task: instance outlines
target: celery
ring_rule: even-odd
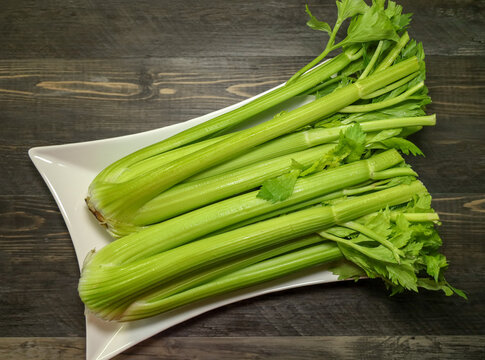
[[[258,216],[252,217],[246,220],[227,227],[213,233],[211,234],[215,234],[231,230],[257,222],[302,209],[335,199],[348,197],[385,189],[389,187],[394,186],[399,182],[405,183],[411,177],[418,176],[411,168],[404,168],[396,167],[391,169],[374,172],[372,179],[387,179],[368,184],[364,183],[354,187],[347,188],[320,196],[285,207],[276,210],[270,211]],[[403,176],[403,171],[406,178],[401,179],[400,176]],[[427,216],[424,221],[431,220]],[[432,220],[437,220],[434,216]]]
[[[363,270],[348,263],[336,264],[331,262],[343,258],[345,253],[352,258],[347,249],[343,253],[340,246],[330,242],[325,242],[321,244],[312,245],[305,249],[295,251],[248,266],[243,269],[224,274],[208,282],[197,285],[186,290],[180,286],[181,291],[175,292],[169,292],[162,288],[154,292],[148,293],[128,304],[116,314],[118,321],[130,321],[155,315],[203,299],[261,283],[319,265],[327,264],[326,267],[344,278],[355,277],[356,280],[366,275]],[[431,252],[421,245],[428,241],[419,236],[422,225],[415,226],[413,231],[413,222],[425,222],[429,232],[436,234],[431,223],[437,219],[436,213],[417,213],[394,211],[387,210],[383,213],[373,213],[363,217],[359,221],[367,222],[367,227],[354,222],[343,224],[355,226],[358,230],[342,235],[359,234],[363,236],[370,232],[376,237],[384,237],[381,241],[387,242],[394,241],[389,247],[396,247],[395,236],[388,239],[389,233],[382,235],[382,225],[386,224],[386,213],[393,223],[387,223],[392,229],[402,231],[401,226],[408,227],[405,231],[416,234],[411,243],[398,245],[403,249],[398,250],[402,259],[410,264],[410,260],[416,257],[414,251],[420,247],[421,258],[425,258],[428,262],[426,266],[433,264],[438,255],[423,255]],[[451,287],[444,279],[442,272],[443,267],[433,271],[430,275],[438,279],[434,281],[414,275],[422,271],[423,264],[415,261],[410,272],[403,272],[399,277],[382,275],[387,286],[391,287],[396,292],[401,292],[405,286],[416,291],[418,285],[433,290],[442,290],[448,295],[455,293],[466,298],[465,293]],[[365,259],[362,252],[355,261],[364,261],[369,271],[377,268],[395,271],[395,262],[390,258],[373,258],[374,254],[361,247],[357,236],[352,240],[346,240],[330,233],[338,233],[338,228],[329,228],[328,230],[318,232],[325,237],[334,239],[339,243],[356,248],[358,252],[362,251],[372,256]],[[381,234],[376,234],[374,230],[379,227]],[[414,279],[415,285],[409,282],[409,278]],[[403,217],[398,221],[398,215]],[[373,220],[374,224],[370,223],[369,219]]]
[[[317,235],[310,235],[296,240],[292,240],[280,245],[272,247],[256,253],[251,253],[231,261],[226,261],[216,266],[210,267],[201,271],[196,271],[157,287],[155,291],[149,293],[148,297],[158,299],[165,298],[183,291],[188,290],[194,287],[216,279],[227,274],[240,270],[257,263],[274,257],[294,250],[299,249],[322,242],[322,238]],[[104,312],[100,313],[101,316],[108,319],[125,310],[128,305],[125,301],[120,301],[119,308],[111,308]]]
[[[202,270],[208,266],[219,264],[225,260],[234,259],[239,256],[263,249],[302,236],[308,235],[320,229],[351,220],[381,209],[384,203],[390,206],[408,202],[415,194],[426,192],[424,187],[418,180],[408,185],[401,185],[372,194],[359,196],[330,206],[311,208],[261,222],[174,248],[164,252],[119,266],[94,266],[88,262],[84,267],[79,285],[80,296],[91,311],[103,311],[112,304],[131,299],[163,283],[185,275],[191,271]]]
[[[90,187],[87,202],[90,209],[100,221],[110,227],[114,227],[129,223],[136,211],[155,196],[174,185],[207,168],[218,164],[262,143],[295,130],[318,119],[341,109],[362,97],[406,76],[418,70],[419,64],[416,58],[411,58],[391,67],[386,70],[349,85],[311,103],[277,117],[264,123],[239,132],[208,147],[202,149],[195,154],[189,154],[147,174],[123,183],[115,184],[93,182]]]
[[[420,90],[424,87],[424,82],[420,82],[404,93],[398,96],[388,100],[380,102],[370,104],[360,105],[354,105],[348,106],[340,110],[340,112],[345,113],[356,113],[373,111],[377,110],[397,104],[406,100],[410,99],[413,94]]]
[[[399,40],[392,49],[387,55],[379,64],[374,72],[378,72],[384,70],[393,64],[397,57],[398,57],[402,50],[408,42],[409,40],[409,36],[408,32],[405,32],[400,38]]]
[[[286,84],[291,84],[306,72],[326,57],[330,52],[353,43],[357,43],[388,39],[395,41],[400,41],[396,31],[401,29],[395,27],[393,23],[393,18],[401,17],[401,9],[387,7],[387,14],[384,8],[383,2],[373,2],[372,6],[368,7],[363,0],[356,0],[352,1],[337,1],[338,13],[337,19],[333,28],[326,23],[318,20],[314,17],[307,6],[306,10],[311,19],[306,24],[313,29],[329,33],[329,40],[325,48],[321,54],[311,62],[298,71]],[[339,42],[335,44],[336,36],[342,25],[347,19],[351,19],[347,32],[347,36]],[[405,22],[401,23],[405,26]]]
[[[121,171],[115,179],[110,179],[110,182],[120,183],[137,177],[144,173],[151,171],[186,155],[194,153],[203,148],[210,146],[223,139],[228,138],[232,134],[226,134],[213,138],[186,145],[178,148],[145,158],[126,167]]]
[[[137,211],[132,223],[137,226],[152,224],[210,203],[253,188],[261,184],[265,180],[283,174],[289,167],[292,159],[304,165],[309,165],[336,145],[314,147],[309,150],[293,153],[268,160],[259,162],[222,173],[220,168],[209,169],[216,175],[208,177],[202,173],[195,179],[193,178],[164,192],[150,201]],[[307,147],[336,140],[341,132],[351,126],[347,125],[338,127],[325,129],[314,129],[290,135],[292,144],[303,144]],[[365,123],[361,126],[363,131],[379,131],[416,125],[434,125],[436,116],[432,116],[383,120]],[[276,144],[282,150],[295,149],[288,145],[284,137],[273,141],[272,147],[276,149]],[[258,153],[263,154],[263,150],[269,150],[270,146],[259,149]],[[256,155],[245,157],[254,160]],[[238,165],[242,163],[239,157]],[[230,165],[226,163],[222,165]]]
[[[306,74],[290,86],[280,87],[261,96],[248,103],[241,106],[227,113],[223,114],[203,123],[186,130],[162,141],[142,149],[127,156],[112,164],[105,169],[97,176],[95,181],[110,182],[117,182],[119,176],[131,166],[141,161],[166,152],[208,137],[209,136],[231,128],[251,118],[256,115],[281,103],[313,87],[323,81],[329,78],[352,62],[358,59],[362,54],[357,47],[353,47],[347,49],[341,54],[332,59],[321,66]]]
[[[268,142],[257,147],[248,153],[201,172],[194,176],[190,177],[187,181],[191,181],[216,175],[254,163],[258,161],[292,153],[306,149],[315,146],[331,142],[338,140],[340,132],[348,128],[351,125],[341,125],[330,128],[312,128],[312,129],[290,134]],[[361,124],[363,132],[369,132],[416,126],[432,126],[436,124],[436,115],[430,115],[428,116],[423,116],[396,118],[370,121]]]
[[[387,286],[396,294],[406,289],[416,291],[421,287],[431,290],[441,290],[447,295],[455,294],[467,298],[463,292],[450,286],[443,276],[443,271],[447,266],[446,258],[435,250],[441,243],[433,224],[438,217],[434,212],[418,213],[412,211],[432,211],[429,207],[429,195],[421,191],[405,206],[400,206],[363,216],[355,221],[345,222],[338,226],[317,232],[324,238],[336,243],[326,242],[288,253],[224,274],[213,273],[216,278],[186,289],[181,285],[178,292],[172,292],[163,287],[153,292],[149,292],[127,303],[114,314],[118,321],[130,321],[155,315],[206,298],[254,285],[318,265],[327,264],[326,267],[344,279],[353,278],[357,280],[365,276],[382,278]],[[345,257],[348,262],[328,263]],[[400,254],[397,260],[393,254],[393,249]],[[386,243],[389,249],[383,248],[379,243]]]
[[[367,181],[378,173],[401,162],[403,158],[394,150],[390,150],[366,159],[300,179],[296,183],[292,196],[286,200],[278,203],[272,203],[256,197],[257,191],[252,192],[221,201],[187,213],[143,229],[136,229],[141,231],[123,237],[101,249],[94,257],[92,261],[99,263],[115,263],[119,264],[129,261],[133,261],[180,245],[218,230],[253,217],[298,203],[332,192]],[[125,229],[126,233],[133,232],[133,229]]]
[[[214,202],[258,187],[266,180],[287,173],[292,161],[296,161],[303,165],[308,166],[336,146],[334,144],[319,146],[306,150],[263,161],[214,176],[180,184],[164,192],[140,208],[133,220],[134,224],[139,226],[156,223],[172,217]]]
[[[431,207],[431,197],[396,150],[406,154],[423,155],[420,149],[405,137],[437,121],[435,115],[425,116],[424,106],[430,102],[425,84],[424,52],[421,44],[409,39],[406,29],[411,17],[395,2],[373,1],[370,7],[362,0],[337,0],[338,14],[334,27],[316,18],[307,7],[310,28],[328,33],[329,39],[321,55],[300,70],[285,84],[232,111],[127,156],[104,169],[92,182],[86,200],[89,208],[114,237],[122,237],[98,251],[92,251],[85,260],[79,284],[79,294],[88,309],[104,319],[130,321],[155,315],[201,299],[258,284],[317,265],[339,260],[331,269],[342,278],[380,277],[394,293],[421,288],[466,296],[446,282],[442,273],[447,266],[446,258],[438,252],[441,241],[434,227],[440,219]],[[314,94],[316,100],[291,111],[278,113],[270,121],[220,136],[242,122],[299,94]],[[323,64],[315,66],[332,51],[342,47],[343,53]],[[346,20],[350,20],[346,36],[336,43],[337,34]]]
[[[190,303],[216,295],[223,294],[235,290],[258,284],[284,276],[302,270],[341,259],[343,256],[337,246],[329,242],[315,245],[310,247],[264,261],[226,275],[209,282],[179,293],[166,297],[160,297],[148,295],[135,301],[120,312],[117,316],[117,320],[122,321],[131,321],[156,315]]]

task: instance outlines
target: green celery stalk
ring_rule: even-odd
[[[273,90],[236,109],[188,129],[171,137],[137,151],[121,159],[107,167],[96,177],[95,182],[101,181],[106,182],[116,182],[118,176],[127,168],[140,161],[200,140],[224,130],[228,130],[260,113],[273,107],[301,93],[327,79],[344,68],[353,61],[357,60],[362,54],[357,47],[351,47],[335,57],[301,77],[290,86],[283,86]]]
[[[132,164],[121,171],[115,179],[110,179],[111,182],[120,183],[134,178],[143,174],[173,161],[186,155],[194,153],[201,149],[212,145],[219,141],[220,141],[231,136],[231,134],[228,134],[204,140],[177,148],[175,149],[151,156]]]
[[[156,315],[202,299],[259,284],[305,269],[319,265],[342,259],[343,256],[337,245],[331,242],[326,242],[303,249],[299,250],[264,261],[220,277],[212,281],[173,295],[168,297],[160,297],[149,295],[135,301],[118,316],[118,321],[131,321]]]
[[[345,131],[350,125],[344,125],[330,128],[317,128],[290,134],[268,142],[256,147],[247,153],[197,174],[185,181],[192,181],[197,180],[223,173],[232,170],[263,160],[299,151],[315,146],[332,142],[338,139],[341,131]],[[436,123],[436,114],[426,116],[383,119],[361,123],[362,130],[366,133],[376,131],[399,128],[421,126],[434,126]]]
[[[311,149],[260,162],[225,172],[220,173],[216,171],[216,174],[209,177],[199,175],[195,181],[192,177],[188,181],[175,186],[159,195],[139,209],[133,219],[133,225],[142,226],[156,223],[199,207],[253,188],[261,184],[264,180],[272,178],[287,172],[293,159],[307,166],[334,147],[334,145],[311,147],[317,144],[337,140],[339,134],[351,125],[332,128],[319,128],[288,135],[295,144],[304,143]],[[436,120],[435,115],[419,117],[381,120],[363,123],[361,127],[365,131],[379,131],[388,129],[420,125],[434,125]],[[273,140],[284,149],[292,148],[287,143],[285,138]],[[208,169],[213,171],[222,169]]]
[[[389,92],[407,83],[411,80],[413,79],[420,74],[420,72],[416,72],[394,83],[387,86],[368,95],[363,97],[362,99],[369,99],[374,98]]]
[[[407,220],[410,222],[439,222],[439,214],[435,213],[409,213],[391,212],[391,218],[394,222],[396,220],[398,216],[402,216]]]
[[[330,259],[327,247],[332,250],[336,247],[335,243],[324,242],[325,248],[318,245],[296,251],[246,267],[241,270],[235,270],[207,282],[196,285],[189,281],[190,286],[183,286],[184,282],[178,283],[177,291],[166,291],[175,289],[162,288],[152,293],[147,294],[137,299],[129,305],[125,305],[125,308],[117,311],[118,321],[130,321],[155,315],[212,296],[251,286],[283,276],[316,265],[328,263]],[[404,213],[397,211],[390,211],[391,221],[395,221],[400,215],[410,222],[437,222],[439,218],[437,213]],[[308,257],[309,255],[321,258],[317,264]],[[358,229],[363,233],[368,232],[368,228],[362,229],[358,223]],[[360,218],[374,217],[378,213],[372,213]],[[298,262],[302,266],[295,266],[294,261]],[[334,260],[340,260],[337,256]],[[309,238],[317,236],[313,235]]]
[[[386,207],[401,204],[410,200],[417,194],[426,192],[425,187],[417,180],[408,185],[399,185],[392,188],[342,201],[331,206],[315,207],[257,223],[225,233],[202,239],[125,265],[111,266],[104,264],[100,266],[92,266],[88,263],[84,266],[79,284],[79,295],[89,310],[96,312],[103,311],[122,300],[134,298],[164,283],[183,276],[192,271],[201,270],[255,251],[274,246],[337,224],[349,221]]]
[[[299,210],[327,201],[345,197],[358,195],[369,192],[384,189],[388,187],[385,183],[387,182],[378,181],[370,184],[363,184],[358,187],[347,188],[323,195],[315,197],[309,200],[305,201],[279,209],[267,212],[261,215],[254,217],[219,230],[211,234],[216,234],[228,231],[251,224],[281,215],[287,214]],[[372,179],[388,179],[400,176],[418,176],[411,168],[403,168],[397,167],[373,173]]]
[[[304,166],[309,166],[334,148],[336,144],[328,144],[315,147],[302,151],[263,161],[217,175],[189,182],[179,184],[167,190],[140,208],[133,220],[134,224],[138,226],[153,224],[222,199],[253,189],[261,185],[265,180],[270,179],[288,172],[294,159]]]
[[[351,186],[359,184],[370,179],[374,174],[400,163],[403,159],[396,150],[390,150],[366,159],[315,174],[298,180],[295,185],[293,193],[289,198],[281,202],[273,203],[256,197],[257,191],[251,192],[218,202],[148,227],[112,242],[96,253],[89,261],[95,264],[122,264],[138,260],[181,245],[221,229],[262,214],[282,208]],[[129,229],[126,233],[133,232],[133,229]]]
[[[375,73],[382,71],[386,69],[392,65],[401,52],[401,51],[406,45],[409,41],[409,36],[408,32],[405,32],[400,38],[399,40],[394,46],[388,53],[384,59],[380,62],[375,71]]]
[[[403,254],[400,250],[395,247],[386,237],[379,234],[367,227],[354,221],[349,221],[339,225],[356,231],[376,241],[387,248],[392,252],[395,259],[399,264],[400,258]]]
[[[430,222],[439,223],[440,219],[438,213],[434,212],[429,212],[413,213],[397,211],[390,211],[390,217],[392,221],[397,221],[398,217],[403,216],[407,221],[412,222]],[[378,213],[371,213],[361,218],[364,219],[371,217],[376,216]]]
[[[380,55],[384,44],[384,40],[380,40],[377,47],[376,48],[373,55],[362,73],[358,79],[362,79],[366,77],[370,74]]]
[[[311,235],[296,240],[292,240],[286,243],[255,253],[251,253],[234,260],[228,261],[216,266],[188,274],[184,277],[175,279],[175,280],[162,285],[148,295],[151,298],[161,299],[189,289],[241,269],[251,265],[294,250],[302,248],[322,242],[322,238],[318,235]],[[125,301],[123,298],[114,308],[110,308],[105,311],[98,314],[105,319],[112,320],[121,313],[130,305],[130,301]]]
[[[307,90],[304,94],[306,95],[310,95],[314,94],[318,91],[332,84],[338,83],[346,77],[345,75],[340,75],[335,77],[334,77],[327,81],[322,83],[311,89]]]
[[[255,146],[302,127],[349,105],[364,96],[390,84],[418,70],[419,66],[418,59],[414,57],[403,61],[385,70],[349,85],[311,103],[277,117],[264,123],[239,132],[209,147],[202,149],[195,154],[190,154],[167,164],[163,167],[144,175],[123,183],[117,184],[92,183],[89,189],[89,194],[86,200],[90,209],[100,222],[110,227],[115,227],[119,224],[128,223],[137,210],[151,199],[165,190],[203,170],[241,154]]]
[[[420,90],[424,87],[424,82],[420,82],[402,94],[391,99],[386,100],[374,103],[367,104],[361,105],[351,105],[344,108],[339,111],[342,113],[357,113],[374,111],[394,105],[409,99],[415,93]]]
[[[306,149],[310,147],[306,138],[302,136],[302,132],[298,132],[283,136],[260,145],[241,155],[209,169],[198,173],[184,181],[185,182],[205,178],[249,165],[263,160],[267,160]],[[209,146],[233,134],[228,134],[223,137],[219,137],[182,147],[166,153],[146,159],[128,168],[118,178],[119,182],[132,179],[142,174],[156,169],[171,161],[206,147],[205,143],[209,143]]]

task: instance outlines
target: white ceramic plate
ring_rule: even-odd
[[[253,99],[249,99],[240,103],[186,122],[151,131],[125,136],[97,141],[33,148],[29,152],[30,157],[49,188],[57,203],[68,228],[76,253],[78,262],[81,266],[86,255],[93,248],[99,249],[109,243],[110,237],[89,212],[84,202],[88,186],[98,172],[121,157],[145,146],[153,143],[240,106]],[[191,305],[148,319],[122,324],[100,320],[90,314],[86,314],[86,359],[91,360],[109,359],[136,344],[172,326],[210,310],[235,302],[260,295],[292,288],[337,281],[337,277],[322,268],[314,269],[307,272],[229,294]],[[265,114],[259,121],[263,121],[283,110],[289,110],[311,100],[310,97],[300,97]]]

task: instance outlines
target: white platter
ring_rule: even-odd
[[[109,236],[87,209],[84,200],[88,186],[97,173],[117,159],[140,148],[153,143],[240,106],[253,99],[249,99],[232,106],[182,123],[142,133],[97,141],[33,148],[29,150],[29,156],[45,181],[57,203],[69,231],[80,267],[87,253],[94,248],[98,250],[110,242]],[[104,360],[109,359],[136,344],[170,327],[208,311],[228,304],[260,295],[303,286],[337,281],[337,277],[321,267],[296,275],[201,302],[148,319],[122,324],[100,320],[90,314],[86,314],[86,359],[91,360]],[[311,97],[302,97],[280,106],[265,114],[259,121],[263,121],[283,110],[289,110],[311,100]]]

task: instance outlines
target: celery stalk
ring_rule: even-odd
[[[97,176],[95,181],[112,182],[116,182],[118,176],[128,167],[140,161],[200,140],[212,135],[231,128],[251,118],[256,115],[281,103],[313,87],[344,68],[353,61],[358,59],[362,55],[357,46],[346,50],[332,59],[302,76],[290,86],[284,86],[273,90],[236,109],[193,127],[162,141],[144,148],[129,155],[112,164],[105,169]]]
[[[209,282],[171,296],[160,298],[156,296],[149,295],[135,301],[120,314],[118,316],[118,321],[131,321],[156,315],[202,299],[259,284],[268,281],[312,267],[341,259],[343,255],[335,244],[330,242],[326,242],[270,259],[247,267],[241,270],[233,272]]]
[[[370,179],[376,174],[403,161],[402,157],[393,149],[364,160],[356,162],[299,179],[296,184],[292,196],[286,200],[276,203],[272,203],[256,197],[257,191],[237,196],[190,212],[143,229],[124,229],[124,233],[114,234],[119,235],[128,234],[137,230],[142,230],[119,239],[99,251],[94,258],[96,262],[113,263],[119,264],[154,254],[180,245],[223,228],[262,214],[282,208],[351,186],[359,184]]]
[[[351,105],[343,108],[339,111],[342,113],[353,113],[368,112],[377,110],[391,106],[399,103],[404,101],[408,99],[415,93],[420,90],[424,87],[424,82],[420,82],[402,94],[391,99],[386,100],[379,102],[361,105]]]
[[[409,35],[407,31],[400,37],[400,39],[399,40],[389,52],[387,55],[380,63],[377,67],[375,71],[375,73],[382,71],[386,69],[393,64],[394,61],[398,56],[401,52],[401,51],[409,41]]]
[[[383,208],[404,203],[410,200],[417,194],[426,192],[424,186],[417,180],[408,185],[399,185],[392,188],[346,200],[331,206],[316,207],[296,212],[280,217],[257,223],[225,233],[202,239],[167,251],[120,266],[108,266],[104,264],[94,266],[88,262],[83,269],[79,285],[79,291],[81,298],[88,308],[95,312],[102,311],[123,299],[130,299],[176,278],[181,277],[192,271],[201,270],[255,251],[261,250],[317,231],[339,223],[347,222]]]
[[[203,170],[232,158],[260,144],[295,130],[337,111],[349,105],[362,97],[390,84],[418,70],[419,66],[418,58],[413,57],[399,63],[385,70],[349,85],[311,103],[277,117],[264,123],[239,132],[209,147],[202,149],[195,154],[190,154],[169,163],[161,168],[126,182],[118,184],[112,184],[93,182],[90,187],[87,202],[90,209],[96,216],[100,222],[110,227],[115,227],[119,224],[128,223],[138,209],[151,199],[165,190]]]
[[[286,253],[322,242],[322,238],[317,235],[310,235],[300,239],[288,241],[287,243],[266,249],[261,252],[251,253],[236,259],[224,262],[222,264],[199,271],[192,272],[183,277],[157,287],[155,291],[151,292],[144,296],[153,299],[162,299],[200,285],[244,268],[254,264],[271,258]],[[107,309],[107,311],[99,314],[106,319],[112,319],[123,311],[130,305],[130,301],[122,299],[116,307]]]
[[[159,222],[182,213],[253,188],[259,185],[265,180],[279,175],[288,170],[292,159],[296,160],[304,165],[308,165],[318,158],[318,154],[322,155],[334,146],[329,145],[291,154],[282,156],[272,160],[262,161],[220,174],[221,168],[208,169],[208,173],[216,173],[208,178],[204,173],[172,188],[164,192],[140,208],[133,219],[133,224],[139,226],[147,225]],[[341,131],[347,129],[350,125],[326,129],[319,128],[289,135],[283,138],[274,140],[270,146],[272,151],[277,146],[283,150],[290,148],[289,143],[296,144],[305,144],[310,147],[320,143],[333,141],[337,139]],[[419,117],[381,120],[368,122],[361,125],[364,131],[379,131],[387,129],[421,125],[435,125],[435,115]],[[269,145],[258,152],[262,154],[264,149],[269,150]],[[239,164],[244,163],[241,159],[237,158]],[[225,169],[231,164],[225,163]],[[409,176],[408,170],[403,171]],[[285,138],[291,138],[288,143]]]
[[[305,201],[279,209],[271,211],[269,211],[262,215],[250,218],[244,221],[219,230],[211,234],[216,234],[228,231],[251,224],[281,215],[285,214],[327,201],[345,197],[358,195],[369,192],[387,188],[387,185],[381,181],[368,184],[364,184],[358,187],[347,188],[320,196],[315,197],[309,200]],[[382,179],[388,179],[400,176],[418,176],[411,168],[400,168],[398,167],[372,173],[371,180]]]
[[[146,225],[156,223],[197,208],[260,186],[264,181],[288,172],[294,160],[305,166],[309,166],[336,146],[332,144],[327,144],[260,162],[217,175],[189,182],[179,184],[164,192],[140,208],[133,220],[134,225]]]
[[[201,149],[212,145],[219,141],[229,137],[232,134],[228,134],[204,140],[191,144],[187,145],[143,159],[124,168],[115,179],[110,179],[111,182],[120,183],[134,178],[163,165],[171,162],[186,155],[194,153]]]
[[[204,178],[222,173],[263,160],[303,150],[315,146],[327,143],[332,142],[338,139],[340,133],[352,125],[343,125],[331,128],[316,128],[295,133],[290,134],[268,142],[257,147],[245,154],[204,171],[202,171],[186,180],[191,181]],[[436,124],[436,115],[423,116],[385,119],[365,122],[361,124],[362,130],[368,132],[407,127],[420,126],[432,126]]]

